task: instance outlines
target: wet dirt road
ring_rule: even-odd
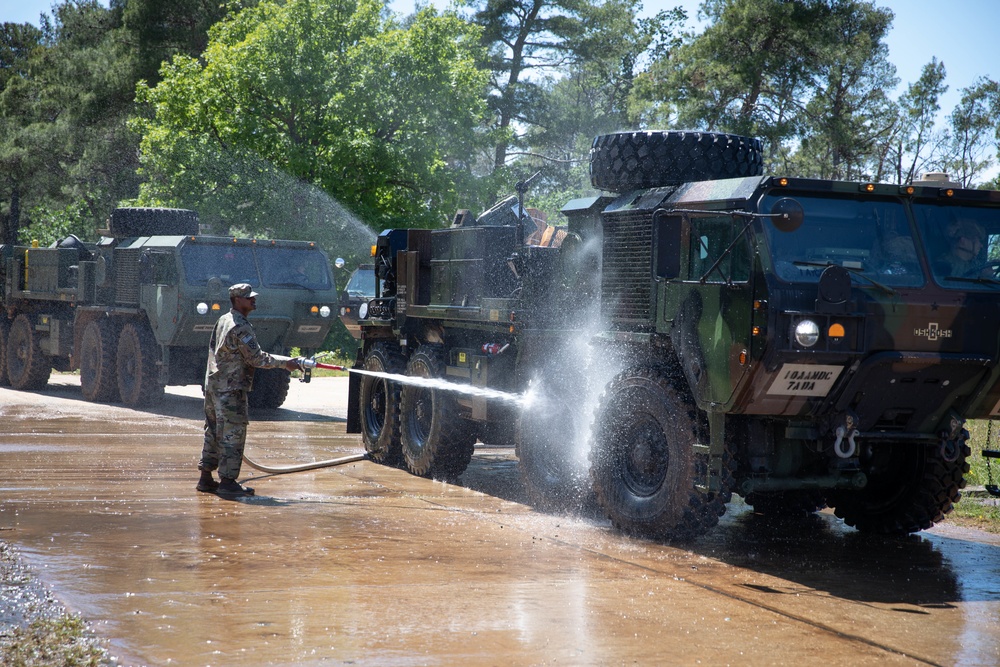
[[[39,577],[66,605],[90,621],[122,664],[173,665],[665,665],[864,665],[869,664],[996,665],[1000,663],[1000,537],[944,526],[901,541],[864,538],[825,513],[806,523],[768,526],[735,501],[718,530],[683,549],[624,537],[598,518],[549,516],[523,504],[511,449],[480,448],[459,486],[435,482],[367,462],[291,475],[265,476],[243,466],[259,496],[236,503],[194,492],[201,437],[201,400],[198,388],[169,389],[165,402],[148,412],[84,403],[74,378],[55,375],[48,390],[32,394],[0,389],[0,537],[16,545]],[[285,408],[258,413],[250,429],[247,454],[273,466],[359,453],[359,438],[345,434],[346,380],[321,378],[308,385],[295,383]]]

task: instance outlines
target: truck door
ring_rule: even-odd
[[[662,302],[669,305],[663,318],[673,317],[669,330],[685,374],[699,404],[727,405],[731,400],[737,387],[747,372],[751,336],[753,292],[751,282],[752,253],[747,235],[742,233],[746,220],[730,215],[688,215],[668,217],[678,228],[677,240],[679,255],[676,280],[661,281],[661,289],[671,292]]]

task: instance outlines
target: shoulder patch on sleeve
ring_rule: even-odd
[[[249,344],[253,339],[254,337],[252,333],[246,333],[245,335],[241,337],[241,341],[245,344]]]

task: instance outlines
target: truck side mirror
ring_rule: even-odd
[[[771,208],[771,221],[775,228],[783,232],[792,232],[798,229],[802,224],[804,220],[804,210],[801,204],[795,199],[785,197],[776,201]]]
[[[339,257],[335,259],[335,265],[337,269],[342,269],[346,263],[344,259],[340,257]]]

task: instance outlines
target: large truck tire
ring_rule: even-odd
[[[7,363],[6,359],[7,353],[7,342],[9,335],[10,327],[10,323],[5,313],[0,311],[0,387],[10,386],[9,376],[7,370]]]
[[[591,453],[591,470],[596,498],[616,528],[628,534],[655,539],[690,540],[706,532],[717,524],[731,496],[728,487],[717,493],[700,492],[694,485],[699,462],[692,445],[704,441],[695,403],[681,380],[664,369],[643,367],[620,373],[606,388],[597,410],[593,431],[594,443]]]
[[[255,409],[277,409],[285,402],[290,387],[291,377],[289,371],[281,368],[269,368],[265,369],[255,369],[253,386],[248,396],[248,406]]]
[[[131,407],[140,407],[149,405],[163,395],[164,388],[159,379],[159,367],[160,351],[151,331],[142,323],[131,322],[124,325],[118,340],[116,359],[116,368],[118,391],[123,403]]]
[[[113,210],[109,222],[109,231],[114,238],[125,238],[149,236],[190,236],[199,234],[199,218],[195,211],[184,209],[123,207]]]
[[[34,320],[27,315],[23,313],[17,315],[11,325],[7,340],[7,368],[10,385],[17,390],[34,390],[43,388],[47,385],[51,372],[51,365],[49,360],[43,353],[40,346],[40,337],[34,328]]]
[[[554,388],[547,389],[543,386],[528,392],[542,396],[538,403],[522,408],[517,424],[517,455],[521,479],[530,502],[534,507],[549,511],[562,511],[582,508],[592,497],[585,444],[589,442],[586,419],[569,401],[557,394]],[[585,386],[582,377],[577,382],[566,385],[575,387]]]
[[[80,377],[81,393],[86,400],[93,402],[110,402],[118,399],[117,360],[118,335],[115,327],[111,320],[103,318],[90,321],[85,327],[80,342]]]
[[[737,135],[707,132],[661,131],[636,131],[595,136],[590,155],[591,181],[594,187],[613,192],[619,192],[672,185],[688,182],[754,176],[763,174],[763,161],[760,141]]]
[[[397,465],[402,459],[402,446],[400,432],[400,400],[401,389],[399,384],[382,377],[362,375],[360,381],[358,408],[362,442],[368,455],[373,461],[388,465]],[[407,363],[395,344],[376,343],[364,360],[363,369],[371,372],[395,374],[403,374]]]
[[[454,393],[406,383],[401,390],[400,405],[401,439],[402,451],[407,467],[413,474],[441,479],[453,479],[463,472],[471,460],[476,440],[476,433],[472,423],[462,416]],[[406,376],[422,378],[442,378],[444,374],[444,352],[441,345],[426,344],[419,347],[407,363]]]
[[[940,445],[936,443],[920,445],[908,442],[886,442],[864,449],[860,464],[867,477],[867,485],[861,490],[831,492],[828,501],[837,516],[861,532],[888,535],[899,535],[918,532],[927,529],[944,518],[961,496],[960,490],[966,485],[964,475],[971,470],[966,458],[971,455],[971,450],[964,442],[958,446],[957,456],[954,461],[949,461],[942,455]]]

